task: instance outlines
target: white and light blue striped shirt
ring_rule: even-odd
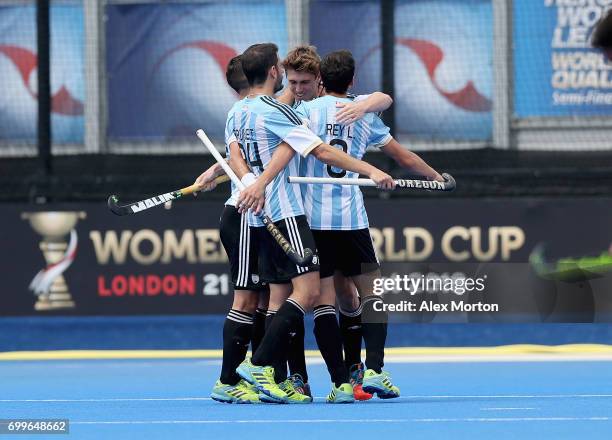
[[[361,119],[350,125],[341,125],[336,122],[336,102],[352,102],[351,98],[340,98],[328,95],[308,102],[302,102],[297,111],[300,116],[307,121],[310,129],[326,143],[341,149],[348,154],[358,159],[362,158],[368,146],[383,148],[392,138],[387,127],[376,114],[368,113]],[[304,203],[305,213],[311,228],[317,230],[354,230],[368,228],[369,225],[362,194],[358,186],[336,185],[310,185],[303,184],[301,189]],[[336,168],[325,164],[314,157],[309,156],[301,160],[300,175],[311,177],[337,177],[358,178],[358,173]]]
[[[271,160],[274,152],[283,140],[304,158],[316,147],[322,143],[321,139],[311,132],[291,107],[283,104],[268,96],[259,96],[254,98],[246,98],[236,103],[228,113],[227,128],[235,137],[252,172],[257,176],[261,175]],[[288,175],[297,175],[299,170],[299,158],[296,154],[289,163],[266,188],[264,212],[275,222],[287,218],[305,214],[299,185],[288,184],[287,179]],[[263,222],[249,211],[249,226],[263,226]]]

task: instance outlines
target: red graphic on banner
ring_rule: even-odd
[[[427,70],[430,79],[433,85],[439,93],[456,106],[469,111],[476,112],[486,112],[491,111],[492,105],[491,100],[479,93],[475,87],[473,81],[469,80],[467,84],[460,90],[456,92],[448,92],[443,90],[437,83],[435,79],[435,71],[444,58],[444,52],[436,45],[430,42],[423,40],[401,38],[397,38],[396,42],[411,49],[421,59]]]
[[[172,55],[184,49],[191,48],[195,48],[204,51],[212,56],[223,75],[224,75],[230,60],[239,54],[232,48],[222,43],[213,41],[201,40],[199,41],[193,41],[184,43],[167,51],[158,61],[153,68],[152,72],[152,76],[154,76],[159,67]]]
[[[222,43],[212,41],[202,40],[200,41],[193,41],[184,43],[166,52],[159,60],[153,68],[153,73],[163,64],[168,57],[184,49],[191,48],[201,49],[211,55],[217,64],[222,73],[224,74],[227,66],[232,58],[238,55],[234,49]]]
[[[469,80],[463,88],[455,92],[444,91],[436,82],[435,75],[436,70],[444,58],[444,53],[442,49],[435,44],[424,40],[405,38],[397,38],[395,43],[406,47],[413,51],[419,58],[426,68],[430,80],[435,89],[447,100],[454,105],[464,110],[474,112],[489,112],[492,108],[492,103],[490,99],[480,93],[476,88],[472,80]],[[375,52],[382,48],[378,46],[369,50],[362,62]]]
[[[16,46],[0,45],[0,52],[9,58],[16,67],[20,73],[21,77],[28,92],[36,100],[38,95],[30,88],[30,76],[37,66],[37,55],[26,49]],[[72,96],[63,84],[58,91],[52,97],[52,112],[69,116],[76,116],[83,115],[84,111],[84,106],[82,102]]]

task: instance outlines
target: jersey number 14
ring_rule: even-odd
[[[263,164],[259,155],[258,146],[257,142],[250,142],[245,144],[247,145],[238,144],[242,152],[245,159],[249,165],[252,170],[257,167],[259,174],[263,173],[264,169]]]

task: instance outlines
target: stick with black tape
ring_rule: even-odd
[[[264,224],[267,230],[272,236],[288,257],[294,264],[301,266],[307,266],[311,263],[313,256],[313,252],[308,248],[303,249],[305,254],[301,255],[295,250],[268,216],[262,213],[260,217]],[[199,139],[203,142],[206,147],[240,191],[244,190],[245,186],[219,153],[202,129],[198,129],[196,133]]]
[[[115,195],[109,196],[107,204],[110,210],[115,214],[121,216],[135,214],[154,207],[163,205],[167,203],[193,193],[200,191],[197,185],[194,184],[184,188],[155,196],[135,202],[123,205],[119,204],[119,198]],[[216,178],[215,180],[217,184],[229,181],[229,177],[224,175]]]
[[[455,190],[456,184],[455,180],[449,173],[443,173],[444,182],[424,180],[414,179],[394,179],[396,185],[396,189],[421,189],[448,192]],[[374,187],[377,186],[373,180],[364,178],[336,178],[314,177],[307,177],[289,176],[287,182],[297,184],[301,183],[308,184],[328,184],[345,185],[368,186]]]

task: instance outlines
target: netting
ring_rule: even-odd
[[[37,128],[37,47],[36,10],[34,1],[10,2],[0,2],[0,76],[4,91],[0,96],[0,150],[16,146],[28,152],[27,146],[36,144]],[[81,1],[51,1],[50,16],[51,42],[51,67],[52,128],[53,142],[57,144],[82,144],[84,140],[84,113],[85,91],[84,53],[86,41],[84,34],[83,7]]]
[[[381,1],[340,2],[320,0],[311,3],[310,39],[323,52],[345,47],[353,52],[358,66],[355,88],[356,93],[369,93],[382,89],[382,77],[391,73],[384,70],[381,28],[394,26],[394,93],[396,134],[409,136],[413,140],[437,142],[460,141],[475,141],[486,142],[492,139],[492,6],[490,1],[456,1],[407,0],[395,2],[394,23],[381,23]]]
[[[106,73],[108,80],[108,141],[132,142],[145,141],[170,142],[179,139],[193,139],[195,130],[201,127],[214,139],[222,140],[227,112],[238,96],[226,83],[225,70],[229,60],[256,42],[275,42],[281,55],[287,52],[287,31],[284,1],[266,1],[200,2],[192,3],[174,2],[135,4],[112,2],[106,6]]]
[[[321,56],[338,49],[351,49],[357,66],[354,94],[383,91],[392,95],[395,105],[383,115],[402,144],[417,151],[433,165],[462,177],[464,195],[535,194],[546,186],[546,192],[606,194],[612,163],[612,80],[609,66],[589,42],[595,23],[608,7],[609,0],[383,0],[220,0],[166,1],[106,0],[100,3],[77,0],[51,1],[51,78],[53,151],[56,156],[69,153],[98,153],[109,167],[95,168],[102,181],[113,178],[115,162],[107,153],[154,154],[206,154],[193,133],[203,127],[215,143],[221,144],[227,111],[238,96],[226,83],[224,72],[229,59],[256,42],[276,42],[281,58],[297,43],[315,44]],[[4,88],[0,98],[0,155],[21,156],[36,155],[37,107],[36,10],[34,1],[0,0],[0,80]],[[396,173],[395,163],[373,153],[368,160]],[[151,173],[163,188],[158,166],[150,166]],[[498,178],[496,187],[482,175]],[[38,167],[33,163],[23,165],[28,170]]]

